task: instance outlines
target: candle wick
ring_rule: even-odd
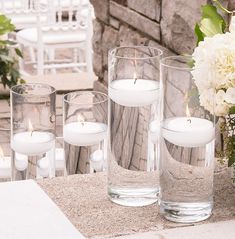
[[[84,126],[84,122],[81,122],[82,126]]]
[[[134,83],[135,84],[136,84],[137,78],[135,78]]]
[[[191,123],[191,119],[187,119],[188,122]]]
[[[35,130],[32,130],[30,135],[31,135],[32,138],[32,135],[34,131]]]

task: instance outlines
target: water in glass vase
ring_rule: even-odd
[[[152,204],[158,200],[159,190],[159,136],[158,112],[157,101],[155,101],[148,105],[133,107],[135,106],[125,106],[117,103],[110,99],[109,102],[109,134],[108,157],[108,193],[111,200],[118,204],[128,206],[142,206]],[[154,94],[158,95],[158,90],[155,90]],[[122,104],[126,103],[122,99]]]
[[[190,140],[187,140],[187,147],[174,144],[174,140],[168,137],[169,135],[162,131],[163,138],[161,144],[161,171],[160,176],[161,194],[160,211],[166,219],[177,222],[188,223],[200,221],[207,219],[211,215],[213,206],[213,183],[214,161],[214,140],[211,141],[204,145],[195,147],[189,147]],[[191,140],[195,139],[192,134]],[[175,132],[167,132],[171,134]],[[168,138],[171,142],[165,139]],[[167,135],[167,137],[163,137]]]

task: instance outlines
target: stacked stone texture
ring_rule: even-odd
[[[213,2],[209,0],[138,0],[91,0],[95,10],[94,30],[93,41],[93,45],[94,55],[93,60],[94,70],[100,81],[107,85],[107,60],[108,50],[116,46],[129,45],[149,45],[159,47],[163,49],[166,55],[173,54],[190,54],[194,48],[196,40],[194,34],[194,28],[195,24],[200,18],[200,9],[202,5]],[[235,0],[222,0],[223,5],[231,9],[235,8]]]

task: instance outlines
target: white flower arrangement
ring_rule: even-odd
[[[202,17],[200,23],[195,25],[195,32],[198,38],[198,44],[192,55],[193,61],[192,75],[198,90],[199,98],[201,106],[202,106],[211,113],[223,119],[223,120],[220,126],[222,134],[225,134],[225,139],[223,143],[225,147],[221,155],[227,157],[229,166],[235,166],[235,16],[233,16],[230,23],[230,28],[223,18],[217,11],[216,7],[210,5],[202,6]],[[224,8],[218,0],[213,0],[221,10],[232,15],[235,13]]]
[[[211,113],[217,116],[225,116],[229,113],[229,109],[235,102],[235,33],[229,33],[213,35],[213,37],[207,37],[197,45],[192,56],[194,61],[194,67],[192,71],[193,76],[197,87],[199,91],[201,105]]]

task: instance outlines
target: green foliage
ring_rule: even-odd
[[[198,23],[196,23],[194,31],[195,31],[195,35],[197,36],[197,46],[199,42],[204,40],[205,35],[204,34],[200,29],[200,27]]]
[[[2,83],[4,87],[8,86],[9,88],[12,86],[17,84],[20,77],[20,74],[18,70],[18,58],[23,56],[20,50],[19,49],[14,47],[16,43],[12,41],[6,40],[0,40],[0,83]],[[10,19],[9,19],[4,15],[0,15],[0,37],[11,32],[15,30],[15,26],[12,24]]]
[[[205,5],[201,7],[202,12],[202,16],[200,22],[195,25],[195,33],[197,37],[197,44],[201,41],[203,41],[205,37],[211,37],[217,34],[223,34],[225,31],[226,27],[226,23],[222,16],[217,12],[217,8],[211,5]]]
[[[235,106],[231,106],[229,110],[229,113],[230,115],[235,114]]]
[[[0,15],[0,35],[2,35],[6,34],[15,30],[15,26],[12,24],[10,19],[9,19],[4,15]]]
[[[224,135],[224,149],[222,149],[221,156],[224,157],[228,158],[228,167],[235,166],[235,106],[231,106],[229,110],[229,114],[227,116],[224,120],[224,121],[220,126],[221,133]]]

